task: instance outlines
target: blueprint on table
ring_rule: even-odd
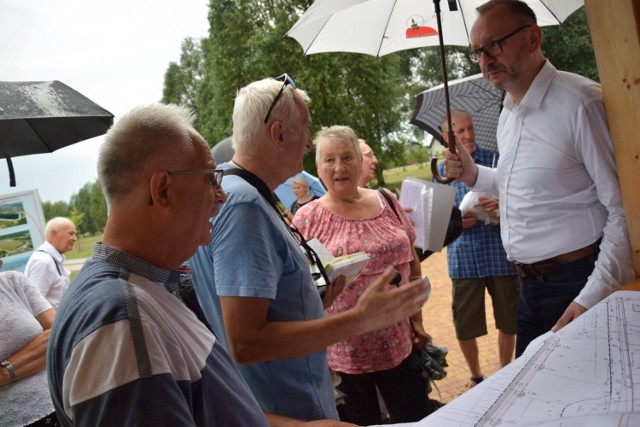
[[[401,425],[425,427],[429,426],[446,427],[543,425],[548,427],[591,426],[640,426],[640,292],[618,291],[592,308],[557,333],[550,333],[533,342],[522,356],[483,382],[420,422]]]

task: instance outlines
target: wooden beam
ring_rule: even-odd
[[[632,249],[632,253],[636,277],[640,277],[640,0],[617,0],[613,1],[585,0],[585,7],[591,35],[611,133],[614,147],[614,154],[617,166]]]

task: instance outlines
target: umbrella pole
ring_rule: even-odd
[[[455,136],[452,127],[450,104],[447,75],[446,58],[442,32],[440,0],[433,0],[437,22],[442,74],[443,78],[448,130],[448,149],[452,154],[456,154],[456,149]],[[431,161],[431,169],[434,179],[440,183],[447,184],[453,181],[455,179],[449,178],[445,178],[440,175],[437,166],[438,159],[434,157]]]

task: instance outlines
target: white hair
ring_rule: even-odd
[[[72,221],[68,218],[64,217],[54,217],[47,222],[45,226],[45,240],[50,241],[54,233],[58,231],[62,226],[62,225],[70,223],[70,224],[74,225]]]
[[[233,125],[232,146],[235,151],[243,151],[249,154],[255,150],[255,144],[261,143],[269,131],[268,123],[264,124],[264,119],[275,98],[282,87],[283,82],[269,78],[254,82],[240,89],[235,99],[232,119]],[[296,101],[307,104],[311,101],[306,92],[299,89],[295,89],[290,85],[286,85],[270,114],[269,122],[276,120],[281,120],[285,122],[291,122],[298,119],[301,111],[296,105]]]
[[[322,144],[319,143],[325,139],[335,141],[347,141],[351,143],[360,161],[362,161],[362,152],[360,148],[360,140],[350,126],[335,125],[334,126],[321,128],[316,135],[314,139],[314,145],[316,149],[316,155],[315,159],[317,163],[321,158],[321,150]]]

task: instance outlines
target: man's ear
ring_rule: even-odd
[[[284,147],[284,126],[281,120],[273,121],[269,130],[270,136],[272,143],[281,148]]]
[[[541,46],[542,38],[542,32],[539,26],[537,25],[533,25],[530,32],[530,36],[528,40],[529,44],[529,47],[530,51],[534,51],[538,50]]]
[[[171,178],[166,171],[156,171],[151,177],[149,187],[151,200],[153,205],[163,208],[167,208],[171,206],[170,194],[171,195],[170,189]]]

